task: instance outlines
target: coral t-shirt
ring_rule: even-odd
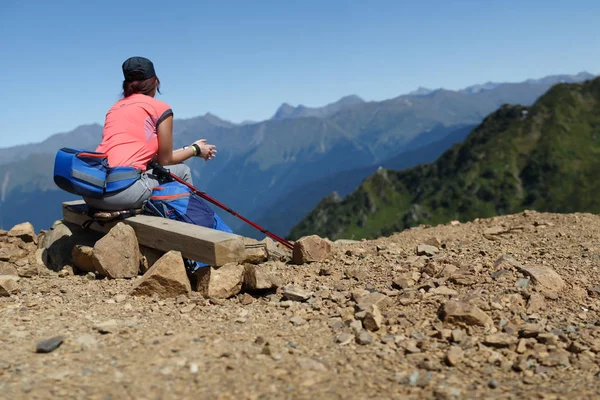
[[[158,145],[157,128],[162,121],[173,113],[169,105],[152,97],[141,94],[133,94],[116,102],[106,115],[102,137],[102,141],[95,151],[108,154],[108,162],[111,167],[122,166],[131,166],[145,171],[148,163],[154,158],[158,151]]]

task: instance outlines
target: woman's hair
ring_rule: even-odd
[[[123,96],[127,97],[134,94],[139,93],[150,96],[153,94],[155,88],[158,93],[160,93],[160,80],[155,76],[145,80],[127,81],[123,81]]]

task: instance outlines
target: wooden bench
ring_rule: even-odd
[[[145,215],[136,215],[122,219],[103,223],[93,222],[89,225],[90,229],[105,233],[118,223],[122,222],[132,227],[136,234],[139,244],[164,252],[172,250],[180,251],[184,257],[215,266],[221,266],[230,262],[243,262],[245,255],[244,237],[238,235],[164,218]],[[86,204],[83,200],[63,202],[62,206],[63,220],[80,226],[91,220]]]

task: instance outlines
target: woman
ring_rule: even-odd
[[[142,172],[139,180],[129,187],[119,192],[107,194],[100,199],[84,198],[89,207],[102,210],[121,210],[139,208],[150,198],[153,188],[160,184],[157,178],[146,166],[153,160],[164,166],[177,176],[192,184],[191,168],[181,163],[192,157],[201,157],[208,161],[216,156],[216,148],[203,139],[181,149],[173,150],[173,112],[167,104],[154,98],[155,94],[160,92],[160,82],[156,75],[153,64],[150,60],[142,57],[131,57],[123,63],[122,68],[124,76],[123,87],[123,98],[113,105],[106,116],[101,142],[96,151],[108,154],[108,162],[111,167],[126,166],[138,168]]]

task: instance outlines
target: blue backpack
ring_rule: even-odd
[[[90,198],[100,198],[105,194],[120,191],[130,186],[140,178],[141,170],[131,167],[117,167],[111,168],[108,163],[107,154],[70,148],[62,148],[57,152],[54,167],[54,181],[58,187],[68,192]]]
[[[191,191],[187,186],[175,181],[171,181],[160,185],[154,188],[151,196],[144,206],[145,210],[154,215],[163,217],[230,233],[233,233],[232,229],[222,220],[202,198]],[[208,265],[196,261],[186,260],[186,264],[192,271]]]

